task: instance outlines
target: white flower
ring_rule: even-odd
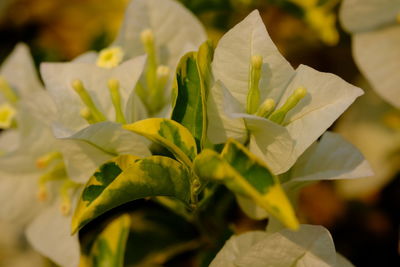
[[[124,21],[116,39],[109,47],[102,50],[98,56],[96,53],[87,53],[77,59],[77,61],[89,63],[95,63],[99,66],[105,68],[111,68],[116,67],[124,61],[146,54],[147,58],[147,63],[142,76],[135,89],[141,100],[145,106],[145,111],[151,116],[168,116],[171,110],[169,99],[170,99],[172,82],[176,67],[181,57],[189,51],[197,50],[200,45],[206,40],[206,34],[201,24],[196,17],[177,1],[169,0],[135,0],[130,3],[126,11]]]
[[[354,87],[333,74],[319,72],[301,64],[295,71],[283,57],[272,42],[257,11],[254,11],[246,18],[222,37],[216,49],[212,65],[214,77],[217,82],[211,90],[208,103],[209,125],[209,138],[214,143],[223,143],[227,137],[232,137],[249,143],[250,150],[262,158],[275,174],[279,174],[285,172],[295,163],[297,159],[317,138],[321,136],[354,100],[363,93],[361,89]]]
[[[82,62],[60,63],[45,63],[41,65],[41,71],[46,87],[56,103],[58,114],[53,128],[55,136],[62,139],[61,146],[61,151],[65,159],[68,172],[72,179],[78,182],[85,182],[99,165],[119,154],[127,153],[142,156],[150,155],[145,140],[139,136],[123,129],[120,123],[130,123],[146,117],[141,104],[133,89],[142,71],[146,57],[142,56],[126,61],[114,68],[103,68],[90,63]]]
[[[47,114],[47,118],[51,118],[54,111],[51,100],[46,97],[45,91],[35,94],[31,94],[29,100],[21,100],[18,117],[18,128],[17,133],[20,138],[20,142],[14,150],[5,154],[0,157],[0,201],[3,203],[0,210],[0,219],[11,222],[16,225],[27,226],[26,234],[29,242],[35,249],[61,266],[77,266],[79,259],[79,246],[78,237],[69,235],[71,215],[70,211],[74,196],[81,185],[72,182],[67,175],[63,160],[59,150],[59,140],[55,139],[49,124],[51,119],[47,122],[42,115]],[[42,219],[47,216],[46,220]]]
[[[287,172],[279,176],[281,183],[287,194],[296,205],[297,199],[297,194],[301,188],[317,181],[324,180],[352,179],[368,177],[374,174],[373,173],[370,166],[358,149],[344,139],[338,134],[330,132],[326,132],[321,139],[310,146],[299,158],[293,167]],[[267,213],[261,208],[256,205],[250,200],[242,197],[238,197],[238,202],[244,212],[250,217],[256,219],[263,219],[269,217]],[[281,224],[273,227],[281,227]],[[271,223],[274,218],[270,218]]]
[[[250,266],[255,267],[289,267],[293,266],[322,267],[349,267],[353,266],[350,262],[340,255],[336,253],[333,241],[329,232],[321,226],[305,225],[301,225],[300,229],[295,232],[286,229],[279,232],[273,233],[258,231],[249,232],[236,236],[230,238],[222,249],[211,263],[209,267],[246,267]]]
[[[344,28],[352,34],[353,55],[356,62],[362,73],[368,80],[380,96],[396,107],[400,109],[400,0],[345,0],[341,6],[340,15],[341,22]]]

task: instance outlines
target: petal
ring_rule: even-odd
[[[0,133],[0,156],[4,154],[8,153],[14,150],[19,146],[20,138],[19,139],[20,136],[18,130],[14,129],[9,129],[11,130],[4,131]]]
[[[395,24],[397,15],[400,11],[400,0],[344,0],[340,10],[340,19],[342,24],[345,29],[351,32],[359,32],[377,29],[378,28],[387,24]]]
[[[140,136],[123,129],[120,124],[109,122],[104,122],[91,125],[72,135],[68,136],[59,135],[60,139],[60,148],[63,154],[69,176],[75,181],[85,183],[100,165],[109,160],[117,155],[128,154],[144,157],[151,155],[147,145],[147,140]],[[56,126],[54,130],[58,133],[62,130]]]
[[[71,216],[63,216],[59,208],[60,203],[56,201],[56,203],[42,212],[27,228],[26,233],[29,242],[33,247],[37,251],[49,258],[57,264],[66,267],[74,267],[78,266],[80,253],[78,237],[77,235],[71,236],[70,232]]]
[[[2,220],[11,222],[16,225],[24,225],[32,220],[32,219],[41,208],[41,204],[37,199],[36,194],[38,189],[37,182],[39,175],[37,172],[28,173],[24,172],[19,172],[15,169],[12,171],[4,171],[4,168],[1,168],[0,175],[0,201],[2,204],[0,211],[0,219]]]
[[[248,91],[249,68],[251,60],[251,56],[258,55],[263,57],[263,66],[260,83],[261,99],[265,99],[267,95],[277,101],[280,97],[284,88],[294,73],[293,69],[280,53],[270,38],[258,11],[253,11],[251,14],[224,35],[219,42],[215,52],[212,66],[214,75],[216,80],[220,80],[228,89],[241,106],[245,107]]]
[[[295,146],[295,142],[290,135],[286,128],[282,126],[263,118],[251,115],[242,114],[246,124],[247,128],[251,133],[249,147],[251,151],[261,158],[272,171],[275,174],[279,174],[288,170],[296,160],[293,156],[293,150]]]
[[[144,54],[144,49],[140,37],[141,32],[146,29],[151,29],[153,32],[161,64],[167,65],[174,71],[181,56],[187,52],[189,47],[197,49],[198,46],[206,40],[206,35],[202,26],[195,16],[179,3],[175,1],[167,0],[136,0],[131,2],[126,11],[123,25],[114,44],[122,46],[128,58]]]
[[[372,32],[356,34],[353,39],[353,54],[357,64],[361,71],[369,81],[378,94],[384,99],[396,107],[400,109],[400,77],[399,73],[400,67],[400,26],[396,25]]]
[[[358,149],[344,139],[338,134],[330,132],[326,132],[322,137],[320,141],[309,148],[298,160],[291,171],[292,177],[288,183],[304,181],[330,180],[337,179],[351,179],[372,176],[373,173],[369,164]]]
[[[122,105],[126,106],[130,95],[134,93],[134,88],[137,81],[142,72],[146,57],[142,56],[130,60],[125,62],[119,66],[112,69],[106,69],[95,66],[97,65],[86,63],[43,63],[41,66],[41,72],[46,86],[54,100],[59,110],[60,118],[60,123],[73,131],[77,131],[87,126],[87,122],[80,116],[80,111],[84,106],[80,98],[71,86],[73,80],[80,79],[99,109],[111,120],[115,117],[115,112],[107,84],[109,79],[115,79],[119,80]]]
[[[229,92],[222,83],[216,82],[212,89],[210,90],[207,102],[208,137],[212,143],[217,144],[224,143],[229,138],[233,138],[243,142],[247,139],[247,132],[246,127],[242,118],[233,118],[226,113],[235,109],[235,105],[236,100],[231,96]]]
[[[42,87],[39,81],[34,63],[28,47],[24,43],[19,43],[14,49],[8,58],[6,59],[1,67],[0,73],[13,88],[16,89],[18,94],[22,97],[28,97],[30,93],[42,89]]]
[[[346,82],[337,76],[329,73],[322,73],[301,64],[296,71],[296,75],[289,85],[282,99],[285,99],[291,95],[295,89],[302,87],[306,88],[308,93],[286,116],[284,123],[291,136],[296,142],[293,151],[292,159],[296,159],[319,137],[330,127],[333,123],[349,106],[357,97],[363,94],[362,90]],[[278,107],[282,105],[284,101],[281,101]]]
[[[250,232],[237,236],[231,237],[210,265],[210,267],[227,266],[234,266],[241,267],[250,266],[254,267],[263,266],[286,267],[295,266],[306,266],[310,267],[315,266],[332,267],[337,266],[336,253],[332,238],[329,232],[321,226],[303,225],[298,231],[294,232],[286,229],[275,233],[257,232],[259,231]]]

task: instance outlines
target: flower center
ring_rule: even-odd
[[[59,152],[52,152],[47,154],[46,154],[39,158],[36,163],[37,168],[45,170],[45,172],[39,177],[38,184],[38,191],[37,196],[39,201],[43,202],[47,200],[49,195],[48,190],[50,183],[55,181],[62,182],[58,189],[58,193],[62,200],[61,204],[60,209],[63,215],[67,216],[70,212],[71,208],[71,196],[80,184],[74,182],[70,180],[66,172],[65,166],[63,161],[62,156]]]
[[[16,111],[14,107],[7,103],[4,103],[0,105],[0,129],[8,129],[12,127],[15,122],[15,119]]]
[[[96,64],[100,67],[104,68],[108,68],[108,69],[116,67],[122,62],[124,56],[124,52],[121,48],[116,46],[117,47],[114,47],[106,48],[100,51]]]
[[[145,71],[145,77],[144,81],[139,81],[136,87],[136,91],[139,96],[146,107],[150,115],[154,115],[162,109],[165,103],[165,96],[164,92],[166,88],[169,78],[170,71],[169,67],[162,65],[158,63],[158,59],[157,50],[155,44],[154,34],[151,29],[147,29],[142,31],[140,38],[147,56],[147,63]]]
[[[275,101],[270,98],[265,99],[261,105],[259,104],[260,100],[260,94],[259,83],[261,78],[261,74],[263,59],[261,55],[256,55],[251,57],[249,78],[246,111],[249,114],[253,114],[257,116],[266,118],[278,124],[283,124],[286,116],[288,112],[294,108],[305,96],[307,94],[307,90],[303,87],[298,88],[290,95],[286,101],[279,109],[275,109]]]
[[[77,93],[85,107],[81,109],[80,114],[89,124],[93,124],[107,120],[106,116],[101,112],[94,102],[92,98],[80,79],[72,81],[71,85],[75,92]],[[115,121],[121,123],[127,123],[123,112],[122,102],[121,104],[120,86],[119,81],[115,79],[110,79],[107,84],[109,89],[111,100],[113,104],[115,112]]]

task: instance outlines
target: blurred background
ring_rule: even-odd
[[[301,192],[299,204],[301,221],[323,225],[331,231],[338,252],[344,255],[356,266],[400,266],[399,248],[400,197],[400,112],[379,98],[360,74],[352,58],[350,36],[344,32],[336,18],[340,4],[339,0],[319,0],[320,4],[326,6],[324,15],[311,16],[307,9],[306,1],[296,0],[179,0],[203,22],[210,38],[216,42],[228,30],[254,9],[259,9],[271,37],[283,54],[294,67],[305,64],[321,71],[334,73],[349,82],[357,85],[366,91],[330,129],[342,134],[346,139],[358,147],[371,163],[376,175],[368,178],[343,182],[321,182],[308,187]],[[30,47],[37,65],[44,61],[68,61],[88,50],[99,50],[105,47],[113,40],[121,23],[128,0],[0,0],[0,63],[7,56],[18,42],[26,42]],[[135,216],[141,217],[143,225],[132,226],[136,237],[129,240],[128,250],[152,234],[165,238],[141,247],[135,255],[127,255],[127,264],[141,266],[151,266],[152,259],[167,266],[190,266],[194,258],[202,257],[204,267],[232,232],[240,233],[249,229],[264,229],[266,222],[252,221],[240,212],[231,194],[220,188],[215,200],[222,205],[204,212],[204,221],[211,240],[203,256],[195,252],[201,245],[196,240],[199,230],[178,218],[163,215],[163,208],[153,203],[142,201],[116,209],[115,213],[128,210]],[[19,230],[0,222],[0,266],[53,266],[50,262],[42,258],[29,248]],[[156,226],[146,232],[141,228],[150,222]],[[101,224],[108,218],[99,218],[95,223]],[[90,233],[83,233],[82,238],[90,238]]]

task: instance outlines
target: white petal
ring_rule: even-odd
[[[16,168],[12,172],[4,171],[4,168],[1,168],[0,175],[0,201],[1,205],[0,214],[0,219],[6,221],[12,222],[16,225],[24,225],[32,220],[32,219],[41,208],[42,204],[38,201],[36,196],[38,188],[37,182],[39,177],[38,172],[20,172]]]
[[[90,51],[82,54],[73,59],[73,62],[78,63],[87,63],[96,64],[96,62],[98,57],[98,53],[94,51]]]
[[[89,63],[43,63],[41,66],[41,73],[47,88],[54,99],[59,110],[60,121],[65,127],[77,132],[89,124],[80,116],[80,112],[84,105],[76,92],[72,89],[71,84],[75,79],[80,79],[97,106],[106,116],[110,120],[114,120],[115,114],[107,84],[109,79],[117,79],[120,84],[121,101],[124,107],[132,93],[133,95],[135,85],[142,72],[146,57],[142,56],[130,60],[125,62],[119,66],[112,69],[105,69]]]
[[[293,150],[296,142],[292,138],[286,128],[263,118],[250,115],[242,114],[243,117],[246,123],[247,129],[251,132],[249,148],[251,152],[263,159],[266,164],[274,174],[279,174],[288,170],[295,162],[296,158],[293,158]]]
[[[70,177],[75,181],[85,183],[100,165],[114,157],[121,154],[130,154],[145,157],[151,155],[148,146],[147,140],[140,136],[123,129],[120,124],[109,122],[104,122],[91,125],[71,136],[67,136],[60,140],[60,147],[63,154],[67,170]],[[59,130],[55,126],[55,131]]]
[[[396,107],[400,109],[400,26],[396,25],[372,32],[356,34],[353,38],[353,54],[357,64],[361,71],[369,81],[378,94],[387,101]]]
[[[340,19],[342,24],[345,29],[353,33],[358,32],[373,30],[391,23],[394,24],[396,23],[396,17],[400,10],[400,0],[345,0],[342,4],[340,11]]]
[[[197,48],[200,44],[206,40],[206,35],[199,20],[177,1],[165,0],[136,0],[131,2],[126,11],[123,25],[116,40],[113,45],[117,45],[122,46],[128,58],[144,54],[144,49],[140,37],[141,32],[146,29],[151,29],[153,32],[161,64],[167,65],[174,71],[181,56],[188,51],[185,48],[190,44]]]
[[[318,143],[310,147],[298,160],[291,171],[291,175],[292,177],[289,182],[326,180],[341,179],[350,179],[366,177],[373,175],[373,173],[369,164],[358,149],[344,139],[338,134],[330,132],[326,132]]]
[[[24,44],[20,43],[14,49],[10,56],[6,59],[1,67],[0,73],[13,88],[16,89],[18,94],[22,97],[28,97],[30,93],[42,89],[42,87],[38,79],[37,73],[28,47]]]
[[[228,266],[243,267],[265,267],[269,266],[278,267],[305,266],[309,267],[316,266],[333,267],[337,265],[335,248],[330,233],[324,228],[320,226],[302,225],[300,229],[294,232],[286,229],[276,233],[256,232],[250,232],[237,236],[233,236],[225,245],[210,265],[210,267]]]
[[[20,136],[18,130],[14,129],[9,129],[11,130],[7,130],[0,133],[0,155],[10,152],[14,150],[18,147],[20,140]]]
[[[215,52],[212,66],[214,75],[216,80],[220,80],[225,85],[240,104],[245,108],[248,90],[249,68],[251,60],[251,56],[260,55],[263,57],[263,63],[262,78],[260,82],[261,99],[265,99],[267,96],[277,101],[280,97],[284,88],[294,73],[293,69],[280,53],[270,38],[263,23],[258,11],[253,11],[251,14],[224,35],[219,42]]]
[[[247,137],[247,131],[243,119],[239,118],[232,118],[227,114],[226,105],[235,105],[234,98],[227,99],[230,94],[221,82],[216,82],[212,89],[210,90],[207,102],[207,109],[208,131],[208,137],[212,143],[217,144],[226,142],[227,138],[234,138],[240,141],[244,142]],[[227,108],[230,109],[236,109],[234,108]]]
[[[323,73],[301,64],[296,71],[296,75],[289,85],[278,107],[282,105],[285,99],[296,89],[300,87],[306,88],[308,93],[287,115],[284,122],[287,126],[286,127],[292,137],[296,141],[293,152],[292,158],[296,159],[319,137],[330,127],[333,123],[351,104],[359,96],[363,94],[362,90],[346,82],[337,76],[329,73]]]
[[[338,253],[337,254],[336,263],[335,267],[354,267],[354,265],[348,260],[344,257]]]
[[[71,216],[63,216],[60,210],[60,203],[56,201],[56,203],[42,212],[29,226],[26,231],[26,234],[29,242],[37,251],[46,256],[59,265],[65,267],[74,267],[78,266],[80,253],[78,237],[77,235],[72,236],[70,231],[71,229]]]

